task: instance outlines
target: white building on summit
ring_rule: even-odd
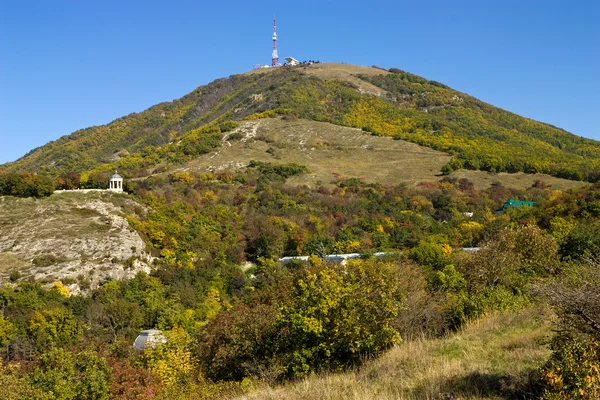
[[[115,170],[115,174],[110,178],[109,185],[109,189],[107,190],[118,192],[123,192],[123,179]]]

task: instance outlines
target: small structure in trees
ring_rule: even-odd
[[[118,192],[123,192],[123,179],[115,170],[115,174],[112,175],[109,182],[109,189],[107,190]]]
[[[501,212],[505,211],[510,208],[521,207],[533,207],[536,203],[532,201],[525,201],[515,200],[511,198],[503,204],[502,208],[497,211]]]
[[[162,333],[162,331],[154,329],[144,330],[140,332],[133,345],[135,349],[139,350],[143,350],[147,347],[155,348],[157,344],[163,344],[167,342],[166,337]]]
[[[286,57],[286,65],[289,66],[294,66],[299,65],[299,64],[298,60],[292,57]]]

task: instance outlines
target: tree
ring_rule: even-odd
[[[75,343],[81,340],[83,329],[82,323],[73,317],[73,313],[68,309],[64,307],[55,307],[41,310],[42,311],[35,311],[28,325],[27,330],[29,334],[34,340],[38,349],[46,349],[52,345],[57,345],[62,346],[68,344]]]
[[[354,261],[345,266],[337,266],[319,263],[306,270],[301,271],[293,285],[291,303],[283,305],[276,322],[277,331],[285,332],[277,345],[286,376],[301,377],[311,371],[340,369],[359,363],[362,357],[374,355],[400,341],[400,336],[393,326],[394,320],[402,306],[403,293],[400,289],[399,283],[392,264],[370,261]]]
[[[128,361],[115,361],[111,363],[112,373],[112,381],[110,389],[110,398],[113,400],[151,400],[155,398],[159,390],[159,385],[151,371],[143,368],[134,368]]]
[[[548,299],[560,318],[560,333],[553,339],[551,346],[553,353],[543,369],[543,378],[545,385],[544,399],[581,398],[598,398],[600,394],[600,267],[598,261],[588,260],[582,265],[576,266],[569,274],[565,274],[561,280],[537,287],[538,293],[545,295]]]
[[[277,339],[278,335],[275,325],[277,314],[277,306],[270,304],[247,304],[241,301],[230,310],[220,312],[214,319],[210,320],[199,336],[198,344],[199,358],[203,370],[208,377],[216,381],[227,380],[235,380],[239,381],[248,376],[255,376],[272,383],[282,372],[276,358]]]
[[[191,351],[192,340],[188,334],[181,328],[176,327],[167,333],[167,342],[163,344],[158,344],[153,348],[146,348],[142,357],[141,361],[146,368],[150,369],[155,376],[159,379],[162,384],[168,387],[189,382],[194,380],[193,374],[196,369],[197,361]]]
[[[25,399],[48,400],[54,400],[54,397],[50,393],[45,393],[40,389],[36,388],[27,381],[20,373],[20,365],[16,363],[5,365],[0,360],[0,397],[4,400],[20,400]]]
[[[209,378],[217,380],[238,380],[250,376],[257,376],[268,381],[280,380],[287,377],[299,377],[311,372],[326,370],[337,370],[359,364],[363,358],[375,355],[400,340],[400,336],[394,326],[396,317],[403,306],[404,293],[395,264],[373,261],[354,261],[345,266],[329,265],[314,256],[313,264],[305,268],[294,270],[292,277],[273,280],[266,279],[264,284],[251,295],[252,301],[238,303],[230,310],[223,311],[203,329],[199,338],[199,358],[205,372]]]
[[[554,239],[542,231],[536,225],[527,225],[513,230],[505,229],[494,239],[487,242],[481,246],[481,250],[475,253],[463,263],[460,272],[464,275],[472,289],[492,288],[502,286],[519,291],[524,287],[525,282],[534,276],[548,276],[556,272],[559,264],[558,253],[558,247]]]
[[[108,400],[110,392],[110,370],[105,360],[93,352],[88,350],[76,353],[57,348],[44,353],[38,360],[32,372],[28,375],[28,379],[31,384],[47,393],[52,393],[55,400]]]

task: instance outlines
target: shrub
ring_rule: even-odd
[[[545,389],[542,398],[548,400],[571,399],[595,399],[600,398],[600,345],[596,340],[592,339],[585,341],[576,338],[559,336],[553,340],[553,354],[545,366],[542,373]]]
[[[206,374],[213,379],[239,379],[251,375],[267,377],[271,380],[289,377],[300,377],[312,372],[324,370],[337,370],[358,364],[366,357],[373,356],[401,340],[394,326],[395,320],[402,305],[404,295],[397,269],[393,264],[373,261],[351,261],[347,266],[329,265],[316,259],[315,263],[306,269],[294,270],[294,280],[278,280],[254,294],[259,298],[269,293],[286,293],[286,295],[266,296],[274,302],[267,304],[239,304],[229,311],[223,311],[204,329],[200,339],[200,355]]]
[[[449,259],[444,252],[441,246],[425,242],[422,243],[410,250],[408,257],[419,265],[424,266],[432,267],[437,270],[439,270],[449,263]]]
[[[38,360],[33,370],[28,376],[29,382],[34,386],[44,391],[53,393],[55,399],[90,400],[102,400],[109,399],[110,370],[105,360],[90,350],[77,353],[66,351],[62,349],[53,349],[43,354]]]
[[[258,170],[270,180],[284,180],[291,176],[310,172],[306,166],[293,163],[285,164],[278,164],[266,162],[251,160],[248,166],[250,168],[254,168]]]
[[[14,270],[10,272],[9,278],[11,282],[14,282],[20,279],[22,276],[21,272],[17,270]]]
[[[580,225],[576,229],[572,229],[561,244],[560,249],[560,254],[564,260],[580,260],[585,257],[600,257],[600,223]]]
[[[221,133],[225,133],[226,132],[231,131],[239,127],[239,125],[238,123],[234,121],[229,120],[227,121],[221,122],[218,126]]]

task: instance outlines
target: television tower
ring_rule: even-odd
[[[276,24],[276,20],[274,17],[274,29],[272,38],[273,42],[272,61],[272,67],[278,67],[279,65],[279,60],[277,48],[277,43]]]

